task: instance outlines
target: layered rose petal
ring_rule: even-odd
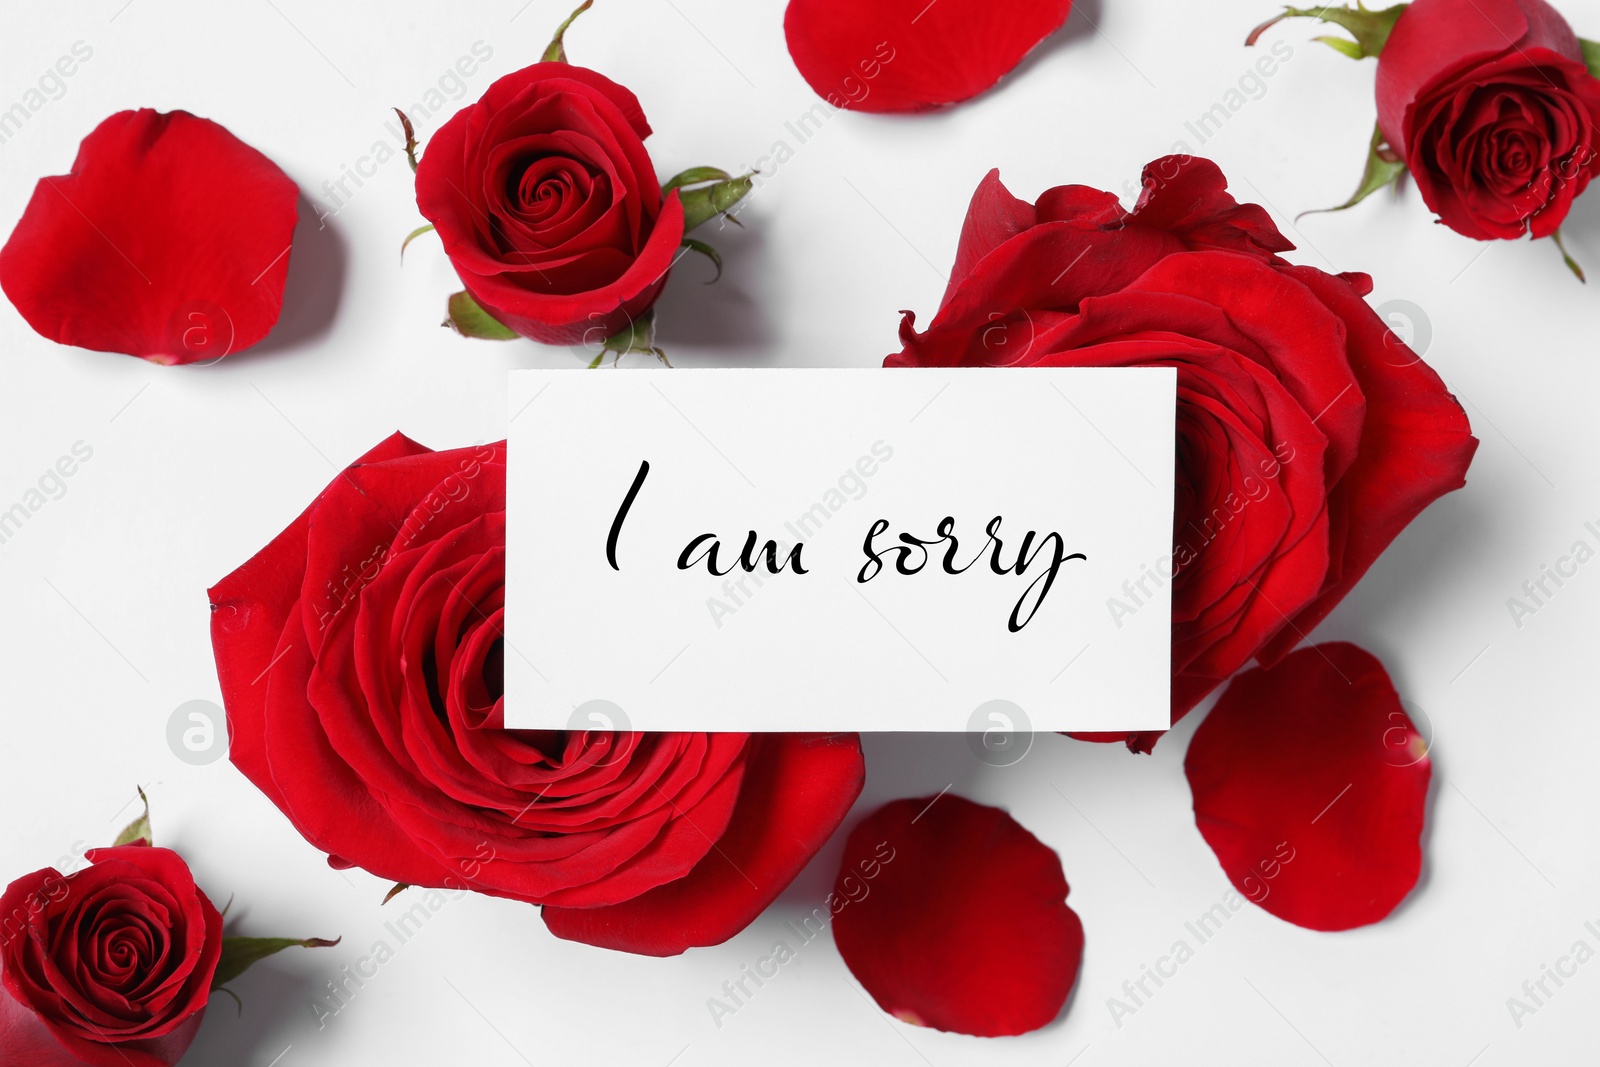
[[[1068,888],[1058,856],[1004,811],[950,795],[896,800],[869,815],[850,833],[830,904],[835,942],[847,966],[882,1009],[906,1023],[979,1036],[1017,1035],[1048,1025],[1060,1012],[1076,980],[1084,944],[1082,923],[1066,902]]]
[[[1575,60],[1581,56],[1576,36],[1561,15],[1544,0],[1414,0],[1397,20],[1380,53],[1376,79],[1376,92],[1379,126],[1390,146],[1405,152],[1404,120],[1407,112],[1430,83],[1448,71],[1462,69],[1514,50],[1547,49]]]
[[[716,845],[689,874],[623,903],[595,908],[544,907],[542,914],[547,927],[558,937],[617,950],[657,956],[676,955],[691,947],[719,944],[746,927],[791,882],[844,818],[864,782],[864,765],[857,735],[777,735],[764,736],[752,761],[738,809]]]
[[[1236,889],[1269,912],[1297,925],[1318,930],[1341,930],[1377,922],[1389,914],[1417,883],[1422,861],[1420,843],[1430,771],[1425,743],[1410,721],[1380,661],[1348,642],[1299,649],[1270,669],[1258,668],[1236,677],[1194,735],[1185,762],[1198,827]]]
[[[1364,274],[1331,275],[1285,262],[1278,254],[1292,249],[1259,206],[1236,203],[1214,163],[1169,155],[1143,169],[1144,188],[1133,211],[1123,211],[1111,194],[1074,185],[1048,190],[1030,210],[989,174],[972,201],[949,288],[932,323],[920,334],[909,311],[901,322],[902,351],[885,359],[886,366],[1173,366],[1179,370],[1173,554],[1152,564],[1172,585],[1173,654],[1172,715],[1177,720],[1253,656],[1269,663],[1294,647],[1338,603],[1387,545],[1430,501],[1462,484],[1476,444],[1460,406],[1428,367],[1387,328],[1361,298],[1372,288]],[[1148,751],[1156,734],[1074,734],[1093,741],[1123,739],[1137,751]]]
[[[0,286],[36,333],[59,343],[138,356],[164,365],[214,359],[252,346],[268,334],[280,314],[297,214],[298,187],[272,161],[216,123],[181,111],[165,113],[145,109],[112,114],[84,139],[70,174],[41,178],[23,215],[0,254]]]
[[[68,877],[48,868],[14,881],[0,898],[0,913],[7,917],[6,935],[0,942],[0,1064],[91,1064],[104,1066],[167,1067],[181,1057],[197,1032],[222,950],[222,917],[195,885],[187,864],[169,850],[137,845],[89,851],[89,867]]]
[[[833,107],[874,112],[917,112],[957,103],[982,93],[1011,71],[1035,46],[1066,23],[1072,0],[1017,0],[1003,5],[984,0],[873,0],[868,4],[847,0],[790,0],[785,16],[785,32],[791,57],[810,87]]]
[[[1463,408],[1428,364],[1385,326],[1362,296],[1371,288],[1366,276],[1331,276],[1310,267],[1288,267],[1286,271],[1313,292],[1346,324],[1346,354],[1365,404],[1356,460],[1329,492],[1328,507],[1331,560],[1323,585],[1315,599],[1295,614],[1293,623],[1262,651],[1262,663],[1273,664],[1297,644],[1343,599],[1398,534],[1434,500],[1465,485],[1466,475],[1478,446]]]
[[[1600,169],[1600,85],[1587,68],[1577,37],[1559,13],[1542,0],[1417,0],[1402,13],[1378,58],[1377,91],[1379,126],[1385,138],[1406,163],[1426,204],[1452,229],[1479,240],[1547,236],[1558,230],[1573,201]]]
[[[281,536],[213,590],[213,639],[237,764],[336,866],[358,866],[395,882],[475,891],[590,913],[579,923],[602,920],[610,908],[644,897],[637,914],[684,912],[666,930],[611,938],[620,947],[659,953],[723,939],[745,925],[794,876],[835,827],[860,787],[860,748],[854,736],[823,739],[726,733],[633,733],[505,730],[503,680],[505,646],[505,444],[434,453],[397,435],[344,471]],[[755,888],[720,871],[712,855],[757,873]],[[604,943],[607,933],[572,935]]]

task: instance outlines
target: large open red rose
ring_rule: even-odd
[[[0,899],[0,1058],[5,1067],[68,1067],[82,1063],[103,1067],[169,1067],[180,1059],[199,1029],[223,948],[222,916],[195,883],[187,864],[175,852],[140,844],[89,851],[90,866],[69,876],[48,868],[13,881]]]
[[[1379,55],[1376,85],[1379,127],[1388,143],[1407,165],[1425,202],[1452,230],[1479,239],[1549,236],[1561,225],[1573,200],[1600,170],[1600,83],[1587,70],[1577,37],[1562,16],[1543,0],[1415,0],[1400,16]]]
[[[684,209],[677,191],[665,197],[644,141],[652,132],[634,93],[592,70],[562,62],[542,62],[497,79],[478,102],[458,112],[430,139],[416,172],[417,207],[434,226],[467,292],[505,326],[528,338],[555,345],[602,341],[640,318],[660,295],[685,233]]]
[[[1174,366],[1179,370],[1174,550],[1106,601],[1114,619],[1138,610],[1161,581],[1172,580],[1172,713],[1175,721],[1254,656],[1269,664],[1286,654],[1340,601],[1394,537],[1433,499],[1461,485],[1476,444],[1462,410],[1431,369],[1387,328],[1362,298],[1372,284],[1365,274],[1334,275],[1285,262],[1276,254],[1292,248],[1259,206],[1234,202],[1217,167],[1205,159],[1171,155],[1146,166],[1138,205],[1126,212],[1113,194],[1081,186],[1054,187],[1030,205],[1013,197],[991,172],[973,198],[941,309],[920,334],[909,311],[901,324],[902,351],[887,358],[887,366]],[[1129,736],[1130,746],[1146,750],[1154,735]]]
[[[659,956],[725,940],[745,926],[788,884],[837,826],[862,787],[863,765],[857,736],[505,730],[503,708],[503,658],[521,653],[504,640],[505,443],[435,453],[396,433],[347,469],[277,539],[211,590],[213,644],[230,727],[232,760],[335,865],[356,865],[397,883],[477,891],[546,905],[546,921],[559,936]]]
[[[0,286],[36,333],[62,344],[134,355],[163,365],[215,360],[265,339],[280,315],[297,215],[298,187],[272,161],[216,123],[181,111],[166,113],[143,109],[112,114],[83,140],[70,174],[41,178],[22,217],[0,253]]]

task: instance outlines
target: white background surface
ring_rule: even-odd
[[[585,728],[585,701],[602,700],[625,716],[614,728],[656,731],[967,731],[996,725],[979,708],[1003,699],[1027,716],[998,729],[1097,731],[1163,729],[1170,725],[1170,585],[1122,616],[1107,611],[1108,599],[1171,551],[1176,373],[1172,368],[1076,368],[1000,376],[985,368],[818,369],[666,370],[629,374],[522,371],[511,375],[506,544],[506,726],[529,729]],[[781,574],[760,563],[750,575],[735,563],[751,533],[774,548]],[[708,532],[717,535],[715,577],[704,562],[680,570],[686,547]],[[581,463],[561,456],[573,439],[586,442]],[[633,485],[640,487],[618,529],[615,516]],[[936,531],[945,517],[953,518],[951,546]],[[902,535],[932,542],[920,550],[904,547]],[[964,574],[944,574],[946,554]],[[616,528],[616,567],[606,550]]]
[[[1311,43],[1311,24],[1275,28],[1294,56],[1206,146],[1184,132],[1257,58],[1239,43],[1272,3],[1092,0],[998,92],[949,114],[905,120],[839,114],[763,186],[740,231],[716,236],[729,272],[711,289],[707,264],[686,262],[661,303],[662,339],[678,364],[873,366],[894,347],[897,308],[934,312],[970,192],[991,165],[1024,197],[1068,181],[1131,190],[1141,165],[1182,139],[1221,162],[1241,197],[1266,203],[1311,265],[1375,274],[1375,300],[1414,303],[1430,360],[1463,399],[1483,444],[1465,490],[1432,507],[1315,635],[1355,639],[1378,654],[1437,731],[1423,882],[1383,925],[1336,935],[1309,933],[1248,907],[1118,1030],[1105,1002],[1229,888],[1193,824],[1180,763],[1198,713],[1143,757],[1047,735],[1013,768],[980,765],[959,736],[868,737],[868,787],[859,807],[945,788],[1004,807],[1060,853],[1089,942],[1075,997],[1062,1021],[1024,1040],[986,1041],[903,1027],[868,1003],[828,942],[814,943],[719,1031],[704,1002],[827,892],[837,859],[837,838],[758,924],[726,945],[670,960],[630,958],[552,939],[530,907],[483,898],[452,901],[320,1032],[307,1005],[317,986],[383,936],[377,879],[333,872],[227,762],[191,768],[168,751],[164,724],[182,701],[216,698],[204,591],[285,525],[344,463],[397,427],[438,448],[502,435],[506,368],[573,365],[567,352],[462,341],[437,327],[454,280],[435,242],[421,239],[401,266],[398,242],[417,223],[406,164],[391,159],[324,231],[303,230],[290,270],[291,309],[268,346],[211,368],[173,369],[47,344],[0,305],[0,502],[10,504],[79,439],[95,456],[0,552],[6,728],[0,779],[0,853],[8,876],[49,864],[79,841],[105,842],[129,816],[136,783],[152,791],[158,838],[183,850],[244,931],[345,935],[342,947],[270,960],[239,983],[245,1015],[220,1000],[192,1056],[194,1064],[499,1064],[998,1063],[1507,1064],[1591,1059],[1600,962],[1591,962],[1518,1030],[1505,1003],[1600,918],[1597,561],[1517,629],[1505,601],[1600,518],[1596,480],[1597,292],[1572,280],[1548,243],[1480,246],[1432,224],[1414,196],[1290,223],[1292,212],[1342,201],[1354,184],[1372,120],[1371,69]],[[385,107],[411,104],[480,39],[495,51],[467,93],[538,57],[566,2],[369,3],[107,1],[8,8],[0,41],[0,103],[10,105],[78,39],[95,55],[0,153],[0,224],[9,230],[38,176],[66,171],[81,137],[113,110],[144,105],[211,115],[277,160],[311,195],[384,136]],[[779,0],[603,0],[568,36],[572,55],[637,89],[654,126],[658,169],[753,163],[814,100],[786,57]],[[1566,225],[1570,250],[1600,276],[1600,193],[1589,193]],[[1600,37],[1600,3],[1564,0],[1578,32]]]

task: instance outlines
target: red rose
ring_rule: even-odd
[[[542,62],[501,78],[476,103],[458,112],[432,137],[417,169],[416,184],[419,210],[434,226],[466,290],[501,323],[522,335],[551,345],[606,339],[639,318],[658,298],[685,233],[684,209],[677,191],[665,197],[643,140],[652,132],[634,94],[594,71],[562,62]]]
[[[0,253],[0,286],[35,332],[58,343],[137,356],[161,364],[183,364],[216,359],[266,338],[280,316],[297,213],[298,187],[272,161],[216,123],[181,111],[165,113],[144,109],[112,114],[83,140],[70,174],[40,179],[24,214]]]
[[[1477,239],[1549,236],[1561,225],[1573,201],[1600,169],[1600,83],[1586,69],[1577,37],[1562,16],[1542,0],[1416,0],[1400,16],[1379,55],[1376,85],[1379,127],[1388,144],[1405,161],[1425,202],[1451,229]]]
[[[1476,444],[1461,409],[1434,372],[1389,331],[1361,298],[1371,289],[1365,274],[1332,275],[1284,262],[1275,253],[1292,249],[1259,206],[1235,203],[1218,168],[1208,160],[1170,155],[1145,168],[1143,194],[1130,214],[1110,194],[1078,185],[1050,189],[1033,205],[1014,199],[991,172],[973,198],[942,307],[927,330],[917,334],[910,311],[901,325],[903,351],[886,359],[888,366],[1177,366],[1178,374],[1176,499],[1173,558],[1155,560],[1106,603],[1114,619],[1137,610],[1161,583],[1172,580],[1174,721],[1254,656],[1271,664],[1295,646],[1336,605],[1401,529],[1433,499],[1460,486]],[[1151,735],[1134,735],[1129,744],[1147,749]]]
[[[8,1067],[59,1067],[81,1063],[110,1067],[168,1067],[182,1057],[198,1030],[223,947],[221,915],[196,885],[187,864],[174,852],[141,844],[89,851],[90,866],[69,876],[47,868],[14,881],[0,898],[0,963],[5,993],[0,995],[0,1063]]]
[[[354,865],[399,883],[482,892],[546,905],[545,922],[561,937],[663,956],[721,941],[742,929],[788,884],[837,826],[862,787],[863,765],[857,736],[504,730],[503,657],[538,653],[510,648],[504,640],[505,444],[434,452],[396,434],[344,471],[288,529],[211,591],[214,647],[230,728],[232,760],[336,866]]]

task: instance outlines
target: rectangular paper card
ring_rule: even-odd
[[[1040,731],[1157,730],[1169,726],[1170,618],[1176,371],[1170,368],[661,370],[510,372],[505,663],[507,728],[610,728],[652,731],[985,731],[996,725]]]

